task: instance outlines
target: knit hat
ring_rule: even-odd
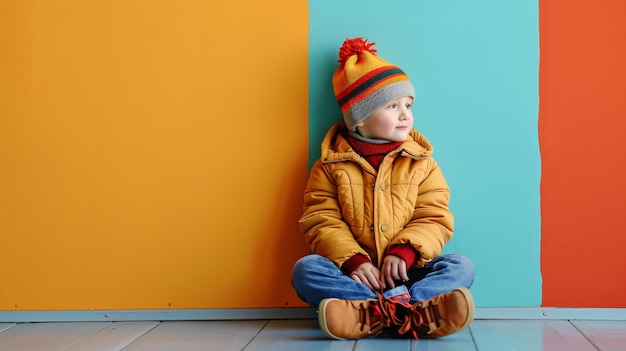
[[[374,43],[360,38],[346,39],[339,51],[339,66],[334,73],[332,80],[335,95],[349,131],[355,131],[357,124],[363,121],[382,106],[393,100],[406,96],[415,97],[414,87],[410,82],[408,76],[399,68],[376,55],[377,50],[373,48]]]

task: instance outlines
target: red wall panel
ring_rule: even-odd
[[[541,209],[542,219],[542,243],[543,307],[626,307],[626,230],[622,224],[626,214],[626,59],[626,5],[623,0],[540,0],[540,94],[539,135],[542,159]]]

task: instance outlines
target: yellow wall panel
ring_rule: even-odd
[[[292,263],[307,251],[296,226],[308,170],[307,81],[307,2],[282,0],[266,3],[249,0],[230,2],[178,0],[143,1],[135,0],[39,0],[1,0],[0,5],[0,247],[0,310],[277,307],[305,305],[294,295],[289,282]]]

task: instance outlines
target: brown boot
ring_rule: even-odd
[[[378,299],[360,300],[343,300],[332,298],[322,300],[318,309],[318,318],[321,330],[330,338],[342,340],[347,339],[359,339],[379,335],[384,329],[392,335],[404,334],[411,330],[411,323],[414,318],[420,319],[419,314],[411,310],[412,306],[409,302],[410,296],[406,293],[386,298],[378,294]],[[403,330],[399,334],[398,330]]]
[[[440,295],[425,301],[416,303],[412,305],[400,299],[387,299],[380,295],[377,300],[343,300],[332,298],[322,300],[318,309],[318,318],[321,330],[330,338],[341,340],[348,339],[359,339],[379,335],[384,329],[395,335],[404,335],[410,332],[414,338],[433,338],[445,336],[465,328],[473,321],[474,309],[474,302],[469,290],[465,288],[458,288],[449,293]]]
[[[470,292],[467,288],[461,287],[447,293],[439,295],[428,300],[413,304],[409,313],[411,320],[410,324],[413,335],[417,338],[436,338],[446,336],[466,328],[472,322],[474,315],[474,301]]]
[[[359,339],[378,335],[382,330],[384,326],[378,305],[378,300],[343,300],[332,298],[321,300],[318,310],[318,318],[321,329],[325,335],[333,339],[343,340],[348,339]]]

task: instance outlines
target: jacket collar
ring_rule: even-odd
[[[358,159],[360,157],[352,148],[344,137],[348,132],[347,128],[344,122],[337,122],[328,131],[321,144],[321,158],[324,163],[338,162]],[[395,152],[400,152],[400,155],[416,159],[422,159],[430,156],[433,151],[433,147],[423,135],[416,130],[412,129],[407,139]]]

